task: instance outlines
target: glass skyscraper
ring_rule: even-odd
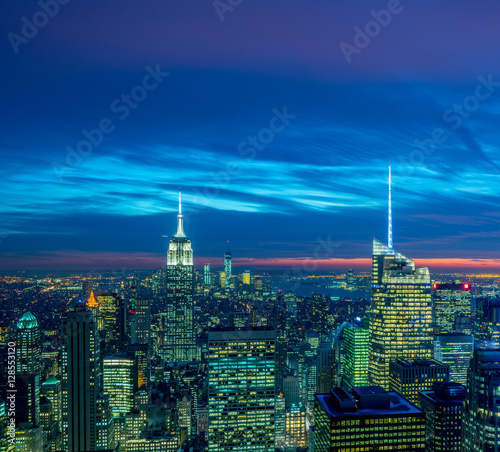
[[[416,268],[413,260],[406,257],[374,239],[373,244],[371,306],[369,364],[369,377],[371,383],[389,389],[389,362],[397,359],[410,360],[421,358],[427,359],[433,356],[432,306],[430,276],[428,267]]]
[[[275,444],[275,331],[268,327],[225,328],[208,331],[208,395],[209,415],[208,440],[210,452],[234,450],[245,452],[274,452]]]
[[[450,381],[466,385],[467,381],[467,374],[474,348],[474,338],[470,335],[458,333],[452,333],[448,334],[435,335],[434,348],[434,358],[439,361],[449,366],[450,370]]]
[[[356,386],[368,386],[368,370],[369,348],[369,328],[355,323],[348,323],[343,330],[343,351],[344,355],[343,378],[343,384],[345,388],[349,390]]]

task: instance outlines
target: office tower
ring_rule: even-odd
[[[313,410],[314,404],[314,395],[316,394],[317,384],[317,361],[316,356],[309,356],[311,357],[306,357],[304,367],[304,377],[303,381],[304,395],[304,403],[308,409]]]
[[[389,388],[389,362],[396,359],[409,360],[420,358],[427,359],[432,357],[432,344],[433,340],[432,321],[432,307],[430,277],[428,267],[416,268],[413,261],[374,239],[373,244],[370,334],[369,371],[370,383]]]
[[[368,380],[369,341],[369,328],[356,323],[352,322],[346,325],[343,334],[343,351],[344,355],[343,378],[343,386],[349,390],[357,386],[368,386]]]
[[[500,348],[500,298],[482,298],[484,297],[477,299],[477,314],[474,326],[474,337],[477,347],[492,348],[490,347]]]
[[[52,410],[53,416],[57,426],[57,432],[62,432],[62,399],[61,382],[53,376],[51,376],[41,385],[41,395],[47,398],[50,402],[52,406]]]
[[[299,378],[291,372],[285,377],[282,384],[283,388],[283,392],[285,400],[285,404],[286,408],[290,408],[293,405],[299,406],[302,402],[301,382]]]
[[[193,312],[193,253],[190,241],[184,231],[183,219],[180,192],[179,195],[179,212],[177,218],[177,230],[170,242],[168,251],[166,272],[167,278],[167,327],[163,337],[163,354],[165,361],[193,361],[197,359],[196,339]]]
[[[308,446],[308,437],[307,414],[305,407],[301,405],[301,406],[292,405],[286,412],[285,425],[285,447],[290,448],[304,448]]]
[[[425,452],[425,413],[395,392],[387,392],[380,386],[356,387],[351,393],[339,388],[334,388],[329,394],[316,394],[314,417],[315,421],[314,434],[314,452],[326,452],[391,451],[401,450]]]
[[[31,312],[27,312],[17,321],[16,338],[16,375],[15,386],[16,392],[15,415],[15,420],[18,431],[23,433],[16,434],[16,441],[25,442],[31,444],[32,439],[38,437],[40,424],[40,392],[42,363],[41,360],[41,332],[37,321]]]
[[[134,322],[132,328],[131,344],[150,344],[151,326],[151,313],[149,299],[137,298],[134,304]]]
[[[38,323],[32,313],[28,312],[21,317],[17,323],[16,338],[16,373],[20,375],[29,374],[40,374],[42,369],[41,356],[41,335]]]
[[[422,360],[418,359],[413,361],[408,361],[398,360],[390,362],[389,377],[390,391],[396,391],[412,403],[416,404],[418,399],[418,392],[426,390],[430,390],[434,383],[440,383],[449,382],[449,367],[446,365],[434,359]]]
[[[321,294],[312,293],[312,308],[310,312],[311,318],[311,324],[312,330],[318,332],[320,339],[324,339],[328,333],[327,328],[327,316],[329,308],[329,299],[325,296]]]
[[[211,264],[207,263],[205,264],[204,265],[204,284],[207,286],[211,286],[212,283],[211,278],[210,265]]]
[[[208,330],[208,389],[209,423],[208,440],[210,452],[233,450],[244,452],[265,451],[274,452],[275,430],[275,332],[269,327],[249,327],[232,329],[228,328]]]
[[[103,366],[103,392],[109,398],[109,402],[112,408],[113,415],[117,416],[129,413],[132,409],[134,405],[134,394],[137,370],[135,364],[134,358],[122,355],[104,357]]]
[[[283,394],[284,393],[280,392],[275,395],[275,448],[278,449],[284,448],[285,444],[286,428],[286,408],[285,399]]]
[[[43,395],[40,399],[40,421],[42,428],[44,434],[46,447],[55,450],[60,450],[61,443],[57,445],[60,447],[56,449],[57,446],[56,441],[57,443],[58,430],[57,423],[54,416],[52,403],[45,397]]]
[[[226,281],[229,285],[232,277],[232,255],[229,248],[229,240],[228,242],[228,248],[224,255],[224,269],[226,280]]]
[[[102,397],[102,380],[99,337],[96,324],[93,320],[91,312],[81,304],[67,313],[65,327],[63,358],[63,393],[67,398],[66,404],[63,401],[63,428],[67,426],[67,451],[72,452],[79,452],[113,448],[114,443],[112,415],[107,398]]]
[[[480,348],[475,350],[468,373],[467,394],[463,409],[462,438],[462,452],[497,452],[500,441],[499,416],[500,372],[500,352],[499,348],[491,349]]]
[[[433,318],[435,334],[457,332],[463,328],[463,320],[466,319],[470,322],[471,316],[471,283],[432,283],[432,296],[434,305],[433,314]]]
[[[457,383],[437,383],[433,385],[432,390],[419,392],[418,401],[418,405],[420,409],[426,413],[426,452],[461,452],[462,420],[462,406],[466,396],[466,387]]]
[[[131,344],[127,349],[128,355],[132,356],[134,360],[134,376],[135,374],[134,386],[135,390],[139,389],[144,386],[148,387],[151,379],[151,350],[149,344]]]
[[[449,366],[450,370],[450,381],[466,385],[467,383],[467,374],[474,348],[474,340],[473,336],[460,333],[452,333],[448,334],[435,335],[434,346],[434,358],[439,361]]]
[[[251,281],[251,275],[250,270],[245,270],[242,274],[242,284],[245,285],[250,285]]]
[[[335,352],[332,341],[323,341],[318,345],[317,362],[317,386],[316,393],[326,393],[336,386],[335,375]]]

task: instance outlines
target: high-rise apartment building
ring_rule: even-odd
[[[244,452],[274,452],[275,438],[275,331],[267,327],[225,328],[208,331],[208,403],[209,417],[208,440],[210,452],[233,450]]]
[[[343,386],[349,390],[357,386],[368,386],[368,380],[369,343],[369,328],[355,322],[351,322],[346,325],[343,331],[343,351],[344,355],[343,376]]]
[[[463,409],[462,440],[462,452],[497,452],[500,444],[500,429],[499,425],[500,411],[500,349],[496,348],[488,349],[480,348],[475,350],[468,373],[467,394]]]
[[[317,394],[315,403],[314,416],[315,421],[314,432],[314,452],[335,452],[404,451],[414,451],[425,452],[425,413],[410,403],[400,395],[395,392],[387,392],[380,386],[356,387],[351,393],[337,387],[327,394]]]
[[[397,359],[410,360],[421,358],[428,359],[432,357],[433,351],[432,309],[430,275],[427,267],[416,268],[413,260],[406,257],[375,239],[373,243],[371,305],[370,334],[369,377],[372,384],[380,385],[385,388],[389,388],[389,363]]]
[[[396,391],[412,403],[416,404],[418,400],[418,392],[432,389],[434,383],[443,383],[449,381],[449,367],[446,365],[434,359],[424,360],[418,359],[413,361],[408,361],[398,360],[390,362],[389,377],[390,391]]]
[[[474,348],[474,338],[470,335],[459,333],[451,333],[447,334],[440,334],[435,336],[434,345],[434,358],[439,361],[449,366],[450,372],[450,381],[466,385],[467,383],[467,374]]]
[[[426,452],[461,452],[462,418],[462,406],[466,396],[466,387],[457,383],[437,383],[433,385],[432,390],[420,392],[418,396],[418,405],[426,414]]]
[[[198,354],[193,314],[194,307],[193,302],[193,286],[194,282],[193,265],[193,252],[190,241],[184,231],[180,192],[179,195],[179,212],[177,216],[177,230],[170,242],[167,254],[167,265],[166,270],[167,284],[167,316],[166,329],[163,333],[163,341],[161,353],[165,361],[196,361]]]
[[[471,283],[432,283],[432,296],[434,305],[433,316],[434,329],[436,334],[445,333],[462,332],[464,323],[470,322],[471,318]]]

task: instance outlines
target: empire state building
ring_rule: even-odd
[[[167,303],[166,322],[161,353],[167,362],[180,361],[193,361],[197,359],[196,337],[193,316],[193,253],[190,241],[184,231],[181,196],[179,192],[179,212],[177,216],[177,230],[170,242],[167,254],[166,279],[167,287]]]

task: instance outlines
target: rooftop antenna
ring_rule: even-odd
[[[389,177],[388,184],[389,188],[388,195],[388,248],[392,250],[393,248],[393,243],[392,222],[392,211],[391,190],[392,181],[391,172],[391,166],[389,166]]]

